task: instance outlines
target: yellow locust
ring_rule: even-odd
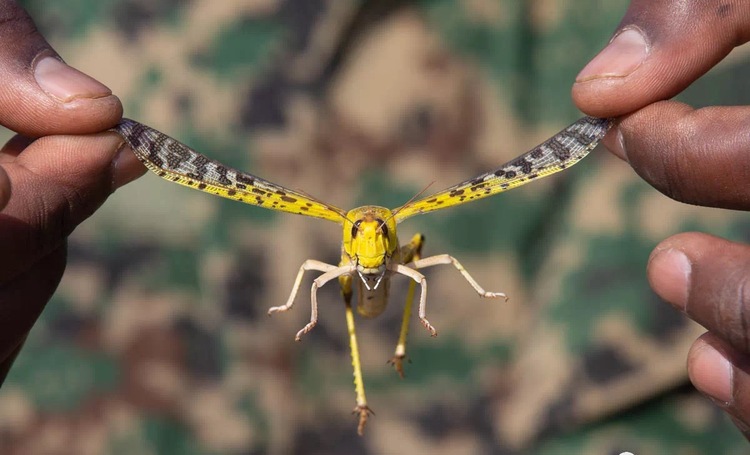
[[[132,120],[124,119],[114,130],[122,136],[140,160],[152,171],[164,179],[219,196],[266,208],[334,221],[343,227],[342,258],[337,266],[310,259],[302,264],[286,304],[269,308],[269,314],[291,310],[305,272],[311,270],[322,272],[311,284],[311,321],[296,334],[297,340],[316,325],[318,312],[317,289],[332,280],[338,279],[344,300],[356,390],[356,406],[354,411],[359,417],[358,434],[362,434],[370,411],[365,394],[351,302],[355,286],[357,290],[357,309],[361,316],[376,317],[384,311],[388,300],[390,277],[394,274],[404,275],[412,280],[403,314],[401,330],[394,356],[390,361],[401,375],[415,285],[420,285],[418,313],[420,322],[435,337],[436,331],[426,317],[427,281],[418,270],[437,265],[453,265],[482,298],[507,297],[502,293],[485,291],[454,257],[444,254],[422,258],[423,235],[416,234],[407,245],[399,246],[397,224],[411,216],[470,202],[508,190],[567,168],[585,157],[605,135],[611,124],[609,119],[583,117],[540,145],[495,170],[392,210],[377,206],[358,207],[347,212],[309,196],[226,166],[201,154],[160,132]]]

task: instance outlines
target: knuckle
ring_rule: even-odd
[[[20,37],[28,36],[37,32],[37,29],[29,15],[19,6],[14,2],[0,9],[0,39],[12,39],[16,40]]]

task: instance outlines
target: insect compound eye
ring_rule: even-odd
[[[385,222],[381,219],[377,219],[376,222],[377,220],[380,229],[382,233],[385,237],[388,237],[389,233],[388,228]]]
[[[362,220],[358,220],[354,222],[352,227],[351,234],[352,238],[356,237],[356,235],[362,222]]]

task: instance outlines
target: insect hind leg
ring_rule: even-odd
[[[406,346],[413,303],[416,287],[416,281],[410,280],[402,318],[400,333],[393,357],[387,362],[394,367],[401,378],[404,378],[403,362],[406,357]],[[407,263],[421,259],[421,252],[424,242],[424,236],[418,233],[414,235],[409,243],[401,247],[400,252],[402,261]]]
[[[359,418],[357,431],[360,436],[364,434],[364,429],[370,414],[373,414],[367,403],[365,392],[359,352],[351,301],[345,301],[346,317],[352,363],[356,397],[356,405],[353,411]]]

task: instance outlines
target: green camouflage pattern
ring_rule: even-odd
[[[172,185],[150,174],[116,192],[69,240],[69,263],[63,281],[27,340],[0,392],[0,453],[5,454],[575,454],[746,454],[746,441],[721,412],[687,383],[686,351],[701,330],[650,292],[644,272],[649,251],[663,238],[688,229],[750,241],[750,221],[741,213],[694,207],[671,201],[640,181],[627,165],[600,149],[572,170],[491,199],[411,219],[399,227],[402,239],[422,231],[427,237],[424,255],[449,253],[457,257],[484,287],[508,293],[509,303],[482,301],[450,267],[428,271],[430,318],[440,335],[433,339],[413,321],[404,380],[387,364],[397,339],[407,280],[394,279],[391,305],[378,320],[357,320],[369,404],[375,412],[363,437],[357,437],[352,378],[343,307],[335,284],[320,289],[320,324],[298,344],[293,337],[309,318],[309,292],[302,292],[293,311],[267,318],[266,310],[285,301],[300,263],[309,257],[336,264],[340,248],[339,228],[330,223],[250,207]],[[389,0],[205,0],[152,2],[147,0],[22,1],[53,46],[72,65],[103,81],[122,99],[127,116],[158,129],[223,162],[347,209],[367,203],[398,207],[430,183],[438,190],[493,168],[542,141],[579,116],[568,95],[576,73],[605,44],[626,8],[625,1]],[[682,98],[698,105],[737,103],[750,69],[750,60],[740,55],[693,86]]]

